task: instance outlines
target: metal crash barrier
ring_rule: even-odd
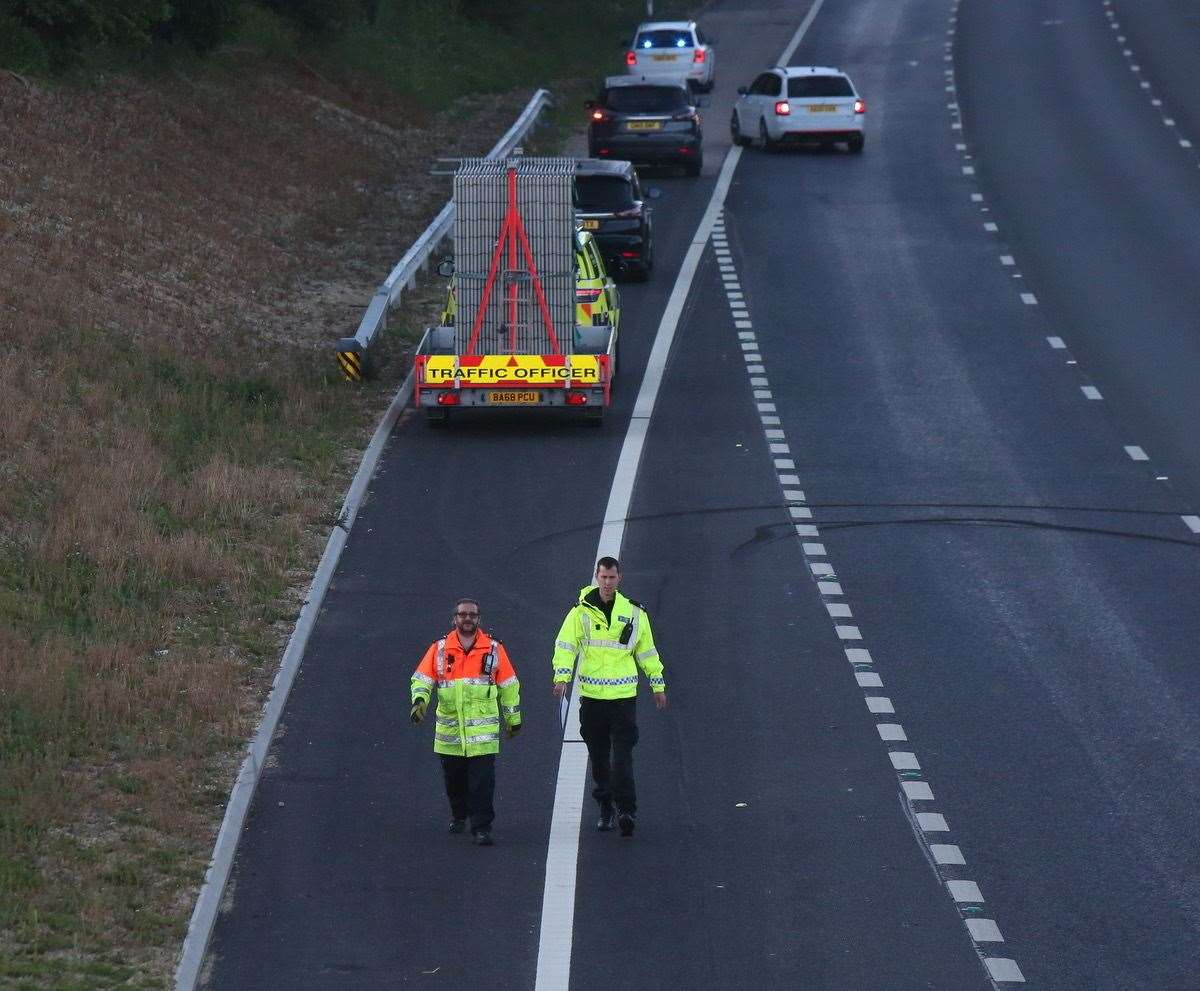
[[[338,363],[346,380],[357,382],[368,376],[370,371],[369,351],[373,343],[386,328],[389,309],[398,305],[404,291],[412,287],[419,273],[429,267],[431,259],[453,232],[455,213],[454,203],[450,200],[412,245],[374,294],[354,335],[340,339],[333,345]],[[485,157],[491,159],[502,159],[512,155],[536,123],[543,109],[551,103],[549,90],[539,89],[534,94],[519,117]]]

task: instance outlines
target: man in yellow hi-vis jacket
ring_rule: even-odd
[[[581,733],[588,749],[595,786],[592,793],[600,805],[598,831],[612,830],[615,818],[623,837],[633,836],[636,812],[636,794],[633,776],[632,751],[637,742],[636,699],[640,670],[647,678],[658,710],[667,708],[663,667],[654,644],[649,618],[644,608],[618,591],[620,571],[617,559],[603,556],[597,563],[594,584],[581,589],[577,604],[569,611],[558,633],[553,660],[553,694],[564,698],[577,658]]]
[[[522,720],[519,697],[519,681],[503,645],[479,628],[480,606],[472,598],[462,598],[455,604],[453,631],[431,644],[411,678],[412,724],[421,723],[435,685],[438,692],[433,750],[441,757],[446,791],[452,814],[450,833],[463,833],[468,818],[477,845],[492,846],[491,826],[493,821],[494,765],[499,748],[501,718],[510,738],[519,731]]]

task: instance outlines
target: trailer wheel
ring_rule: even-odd
[[[602,426],[604,417],[604,407],[598,405],[586,407],[582,414],[583,422],[587,425],[593,427],[598,427]]]
[[[426,411],[427,422],[430,427],[436,429],[443,428],[449,423],[450,415],[450,411],[446,409],[436,408],[431,408]]]

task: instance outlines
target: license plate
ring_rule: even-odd
[[[596,219],[585,219],[582,226],[584,230],[598,230],[600,227],[600,221]]]
[[[492,404],[537,404],[541,401],[538,391],[490,391],[488,401]]]
[[[654,61],[664,62],[675,61],[677,56],[674,54],[656,54],[652,56]]]
[[[830,112],[836,112],[837,108],[835,105],[825,104],[815,104],[809,106],[809,113]]]
[[[630,131],[644,131],[657,130],[661,128],[661,121],[631,121],[627,122],[627,126]]]

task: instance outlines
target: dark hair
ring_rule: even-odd
[[[609,556],[603,556],[596,562],[596,574],[602,568],[612,568],[620,572],[620,565],[616,558]]]
[[[460,606],[464,604],[469,603],[475,606],[477,611],[480,611],[480,606],[478,601],[470,597],[462,597],[455,602],[455,611]]]

